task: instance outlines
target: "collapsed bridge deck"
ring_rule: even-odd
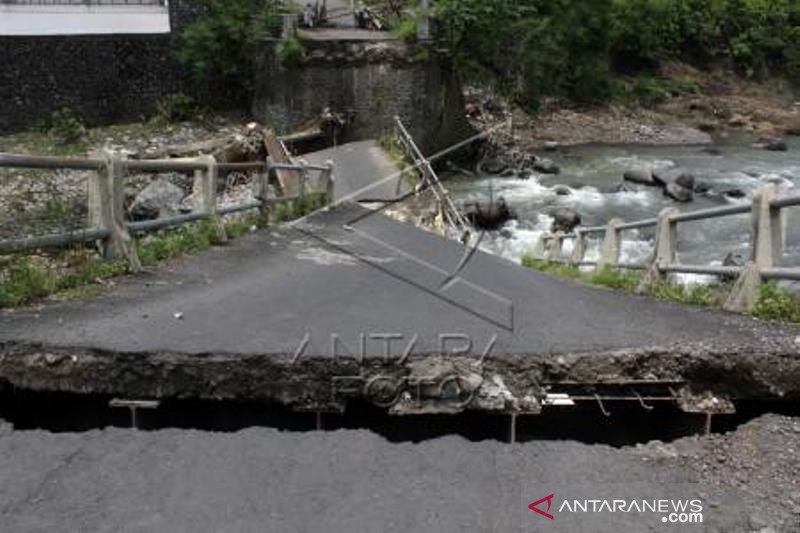
[[[536,412],[547,390],[558,391],[560,382],[574,395],[623,388],[634,396],[660,382],[698,394],[709,393],[729,398],[800,398],[800,330],[735,315],[604,290],[544,276],[483,252],[465,255],[464,246],[348,203],[295,224],[280,226],[124,280],[106,294],[90,302],[66,301],[4,313],[0,318],[0,381],[13,387],[151,398],[179,397],[268,400],[299,408],[341,408],[354,397],[379,403],[409,392],[437,401],[423,409],[459,410],[465,408]]]

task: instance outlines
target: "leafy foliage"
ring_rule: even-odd
[[[182,31],[179,58],[194,75],[198,81],[219,83],[224,90],[221,99],[233,98],[237,101],[244,101],[252,89],[257,44],[266,37],[279,34],[280,19],[276,2],[272,0],[203,0],[206,13]]]
[[[752,310],[752,314],[757,317],[769,320],[777,320],[793,322],[800,322],[800,302],[791,294],[781,289],[775,281],[771,281],[762,285],[760,289],[758,298]]]
[[[157,106],[157,117],[165,122],[180,122],[190,120],[198,114],[199,108],[197,104],[193,98],[180,92],[168,95],[161,100]]]
[[[53,139],[59,144],[64,145],[70,145],[79,142],[83,137],[86,130],[77,114],[69,108],[65,107],[52,113],[41,125],[40,129]]]
[[[282,39],[277,48],[277,55],[282,64],[287,67],[294,67],[301,64],[305,57],[305,48],[299,39],[295,36],[287,36]]]
[[[598,102],[617,94],[621,87],[615,82],[615,74],[651,74],[664,61],[681,60],[701,67],[712,64],[729,64],[746,76],[782,75],[800,83],[800,2],[793,0],[438,0],[434,5],[440,28],[439,37],[467,76],[492,83],[530,109],[535,109],[544,97],[565,97],[580,104]],[[673,90],[646,78],[631,89],[634,97],[649,106],[668,98]]]

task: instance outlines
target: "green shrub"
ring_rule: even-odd
[[[13,259],[0,270],[0,307],[8,307],[17,306],[46,295],[52,291],[52,282],[47,271],[32,262],[28,257],[18,257]]]
[[[82,139],[86,130],[78,116],[74,111],[68,108],[63,108],[52,113],[41,125],[42,129],[59,144],[63,145],[67,145],[76,143]]]
[[[769,320],[777,320],[793,322],[800,322],[800,302],[791,294],[781,289],[774,280],[764,284],[760,288],[758,298],[751,312],[756,317]]]
[[[197,104],[193,98],[180,92],[168,95],[159,101],[157,108],[157,117],[166,122],[180,122],[190,120],[198,114],[199,108]]]
[[[247,103],[253,88],[258,45],[265,37],[278,35],[281,25],[277,3],[272,0],[204,0],[205,14],[189,25],[181,34],[178,58],[190,71],[198,82],[220,86],[217,97],[220,101],[229,104],[233,101],[240,104]]]
[[[650,288],[650,294],[660,299],[676,301],[691,305],[706,306],[712,306],[720,303],[719,295],[712,287],[703,285],[692,285],[688,286],[665,283],[659,283]]]
[[[305,58],[305,49],[302,43],[296,36],[287,36],[282,39],[277,48],[277,55],[282,64],[287,67],[295,67],[301,65]]]
[[[392,26],[391,33],[395,38],[409,42],[416,41],[418,32],[417,21],[413,18],[403,18],[396,21]]]

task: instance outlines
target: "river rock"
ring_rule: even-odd
[[[645,185],[657,185],[654,179],[652,170],[647,168],[639,168],[637,169],[630,169],[624,173],[624,180]]]
[[[504,161],[498,158],[493,158],[482,161],[479,166],[479,170],[483,173],[490,174],[500,174],[508,169],[508,164]]]
[[[738,267],[745,267],[745,257],[741,254],[737,252],[729,252],[725,257],[722,262],[722,266],[731,267],[729,266]],[[720,280],[724,283],[729,283],[734,281],[739,277],[735,275],[726,275],[728,274],[720,276]]]
[[[538,172],[545,174],[560,174],[560,168],[552,160],[545,158],[538,158],[533,164],[533,169]]]
[[[696,194],[707,195],[711,193],[712,189],[712,188],[709,184],[705,183],[696,183],[694,187],[694,193]]]
[[[561,184],[563,185],[555,185],[552,189],[552,190],[556,195],[561,196],[567,196],[571,194],[572,192],[570,188],[566,185]]]
[[[558,142],[554,141],[548,141],[544,143],[543,147],[545,151],[552,152],[557,151],[560,145]]]
[[[761,137],[758,141],[754,146],[760,148],[770,151],[779,151],[783,152],[788,151],[788,146],[787,142],[783,139],[775,137]]]
[[[508,221],[517,217],[507,205],[504,199],[500,198],[496,203],[489,204],[476,202],[465,207],[464,214],[468,221],[474,226],[479,229],[492,230],[496,230]]]
[[[563,207],[565,208],[559,208],[550,213],[554,220],[552,226],[552,231],[555,232],[561,231],[567,233],[571,232],[576,227],[581,224],[582,220],[581,216],[574,209]]]
[[[741,199],[747,196],[746,192],[741,189],[737,188],[728,189],[720,192],[721,195],[730,198],[737,199]]]
[[[669,197],[679,202],[685,203],[693,201],[694,192],[692,187],[685,187],[676,182],[673,182],[666,185],[664,189],[664,194]]]
[[[152,182],[137,195],[129,210],[132,220],[148,220],[170,215],[179,211],[181,203],[185,195],[184,191],[179,187],[162,178],[158,178]]]

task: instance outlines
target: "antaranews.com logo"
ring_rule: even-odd
[[[654,499],[593,499],[573,500],[565,499],[558,504],[554,493],[529,504],[528,509],[549,520],[556,520],[558,514],[636,513],[641,514],[655,514],[660,515],[660,522],[667,524],[698,524],[703,522],[703,504],[701,500],[695,499],[690,500]]]

